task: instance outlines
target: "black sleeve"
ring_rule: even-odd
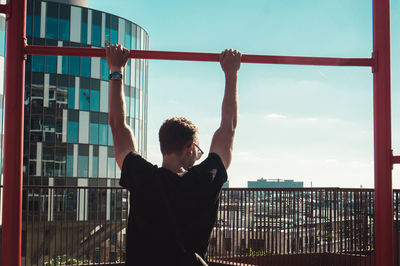
[[[216,188],[221,188],[223,184],[227,181],[227,175],[226,170],[220,157],[215,153],[210,153],[206,159],[201,163],[193,168],[193,170],[196,174],[196,177],[200,179],[199,181],[202,185],[207,186],[212,186]]]
[[[130,191],[140,190],[152,179],[157,168],[158,167],[150,163],[143,158],[139,155],[132,152],[128,153],[123,162],[121,173],[120,185]]]

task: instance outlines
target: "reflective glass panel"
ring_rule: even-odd
[[[129,116],[130,116],[130,98],[129,96],[125,96],[125,106],[126,110],[124,111],[126,111],[126,115]]]
[[[73,109],[75,108],[75,88],[73,87],[69,87],[68,90],[68,108]]]
[[[98,156],[93,156],[92,163],[93,168],[92,171],[92,176],[94,177],[98,177],[98,160],[99,162]]]
[[[85,89],[81,88],[80,90],[80,94],[79,98],[80,102],[80,109],[83,110],[89,110],[90,106],[90,91],[89,89]]]
[[[58,24],[57,26],[58,21],[57,17],[49,17],[47,14],[46,23],[46,38],[51,39],[57,39],[58,33]],[[49,3],[47,3],[47,7],[49,7]]]
[[[62,74],[68,74],[69,72],[69,57],[65,56],[62,56]]]
[[[78,141],[79,123],[76,121],[68,121],[68,130],[67,134],[68,138],[68,142],[75,143],[79,142]]]
[[[100,47],[101,45],[101,21],[102,17],[101,13],[97,11],[93,11],[92,16],[92,45],[95,46]]]
[[[57,56],[46,56],[45,67],[45,72],[50,73],[56,73],[57,71]]]
[[[100,99],[100,91],[98,90],[91,89],[90,102],[90,110],[93,111],[99,111]]]
[[[115,159],[113,158],[108,158],[108,176],[106,177],[111,178],[115,178]]]
[[[101,79],[104,80],[108,80],[109,78],[109,70],[107,62],[105,58],[101,58]]]
[[[59,28],[59,40],[69,41],[70,39],[70,22],[71,10],[69,5],[60,4],[59,8],[60,8]]]
[[[44,58],[46,58],[42,55],[32,55],[32,71],[37,72],[44,72]]]
[[[73,155],[67,155],[67,176],[69,177],[73,177]]]
[[[81,57],[81,76],[90,78],[91,72],[91,58],[89,57]]]
[[[99,124],[99,144],[102,145],[107,145],[107,137],[108,125],[106,124]]]
[[[80,74],[80,57],[72,56],[71,55],[69,62],[69,74],[75,76],[79,76]]]
[[[88,177],[88,156],[80,155],[78,157],[78,177]]]
[[[26,16],[26,36],[31,36],[32,34],[32,16],[28,16],[30,15]]]
[[[111,16],[111,44],[118,44],[118,17],[114,16]]]
[[[111,129],[111,128],[108,124],[108,145],[112,146],[113,144],[113,139]]]
[[[88,24],[87,26],[88,14],[88,10],[84,8],[82,8],[81,32],[81,43],[87,43],[87,32]]]
[[[90,123],[90,130],[89,128],[90,134],[90,144],[99,144],[99,124],[94,123]]]
[[[70,25],[70,21],[66,19],[60,19],[59,22],[59,40],[62,40],[69,41]]]

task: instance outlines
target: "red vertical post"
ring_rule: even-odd
[[[22,206],[22,181],[23,147],[24,84],[25,63],[24,58],[26,11],[26,0],[8,0],[9,19],[7,20],[6,43],[5,83],[4,138],[4,178],[3,183],[4,187],[3,200],[2,248],[2,266],[21,266]]]
[[[390,0],[373,0],[373,56],[375,63],[373,68],[374,88],[374,144],[375,178],[375,236],[376,258],[376,265],[393,265],[393,202],[392,179],[392,168],[391,131],[391,103],[390,52]]]

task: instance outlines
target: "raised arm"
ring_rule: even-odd
[[[220,156],[226,169],[228,169],[232,159],[233,144],[236,126],[237,126],[238,107],[237,84],[237,73],[240,67],[241,57],[241,53],[235,50],[230,49],[221,53],[220,58],[221,66],[225,74],[225,91],[222,106],[222,114],[220,126],[214,134],[210,149],[210,153],[215,153]]]
[[[124,98],[123,79],[111,78],[109,82],[109,122],[112,132],[115,156],[118,166],[122,169],[123,162],[127,154],[132,151],[136,153],[135,141],[134,136],[130,128],[126,123],[125,101]],[[129,51],[120,45],[113,45],[106,47],[106,52],[107,62],[111,73],[123,73],[123,69],[128,59]]]

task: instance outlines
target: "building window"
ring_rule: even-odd
[[[81,88],[80,91],[80,97],[79,95],[80,103],[80,109],[83,110],[89,110],[90,104],[90,90],[88,89]]]
[[[111,16],[111,44],[118,44],[118,26],[119,20],[117,16]]]
[[[83,8],[82,10],[82,14],[81,31],[81,42],[85,44],[87,43],[87,34],[88,22],[87,24],[88,18],[88,10]]]
[[[113,147],[108,147],[108,172],[107,177],[110,178],[115,178],[115,158],[114,151]]]
[[[57,71],[57,56],[46,56],[45,67],[45,72],[50,73],[56,73]]]
[[[69,177],[73,177],[73,155],[69,154],[67,156],[67,176]]]
[[[106,124],[99,124],[99,144],[102,145],[107,145],[107,135],[108,125]]]
[[[32,55],[32,71],[35,72],[44,72],[44,58],[46,58],[42,55]]]
[[[102,145],[107,145],[107,140],[108,140],[107,136],[108,130],[108,114],[106,113],[100,113],[99,120],[99,144]]]
[[[81,111],[79,111],[79,143],[89,143],[89,112]]]
[[[93,166],[92,173],[92,177],[93,177],[97,178],[98,176],[98,160],[99,160],[98,156],[93,156],[92,163],[92,168]]]
[[[28,9],[27,10],[27,15],[32,14],[33,20],[33,32],[29,35],[28,36],[40,37],[40,33],[41,15],[41,2],[39,1],[27,1],[27,5]],[[29,12],[30,10],[30,6],[33,5],[33,13]]]
[[[131,40],[132,24],[128,22],[126,22],[125,25],[125,46],[127,49],[131,49]]]
[[[83,177],[87,178],[88,176],[88,166],[89,162],[88,158],[89,152],[89,146],[87,145],[79,145],[78,154],[78,177]]]
[[[90,102],[90,110],[98,112],[100,109],[100,80],[96,79],[92,79],[91,82],[90,91],[91,89]]]
[[[92,45],[95,46],[100,47],[101,45],[101,23],[102,17],[101,12],[95,11],[93,11],[92,16]]]
[[[68,142],[73,143],[77,143],[79,138],[78,139],[79,131],[79,111],[72,110],[68,110],[68,125],[67,138]]]
[[[69,74],[69,57],[67,56],[62,56],[62,66],[61,73],[64,74]]]
[[[111,130],[111,128],[108,124],[108,145],[112,146],[113,144],[113,138]]]
[[[80,57],[72,56],[71,55],[69,62],[69,74],[75,76],[79,76],[80,74]]]
[[[90,129],[89,127],[90,134],[89,143],[92,144],[99,144],[99,114],[96,112],[91,112],[90,115]]]
[[[99,146],[95,145],[97,146],[93,146],[92,167],[92,177],[96,178],[98,177],[99,159]]]
[[[76,121],[68,121],[68,130],[67,134],[68,138],[68,142],[74,143],[78,143],[78,137],[79,127],[79,123]]]
[[[73,87],[69,87],[68,90],[68,108],[70,109],[74,109],[75,107],[75,88]]]
[[[86,77],[90,78],[91,72],[91,58],[89,57],[81,57],[81,75],[82,77]]]
[[[94,123],[90,123],[90,144],[99,144],[99,124]]]
[[[109,78],[109,68],[107,62],[105,58],[101,58],[101,79],[104,80],[108,80]]]
[[[125,96],[125,106],[126,116],[129,116],[130,114],[130,98],[129,96]]]
[[[60,6],[60,10],[59,29],[59,40],[69,41],[70,39],[70,35],[69,37],[70,31],[70,13],[71,13],[69,5],[65,5],[61,4]]]
[[[57,3],[47,2],[46,19],[46,38],[51,39],[57,39],[58,35],[58,5]]]

